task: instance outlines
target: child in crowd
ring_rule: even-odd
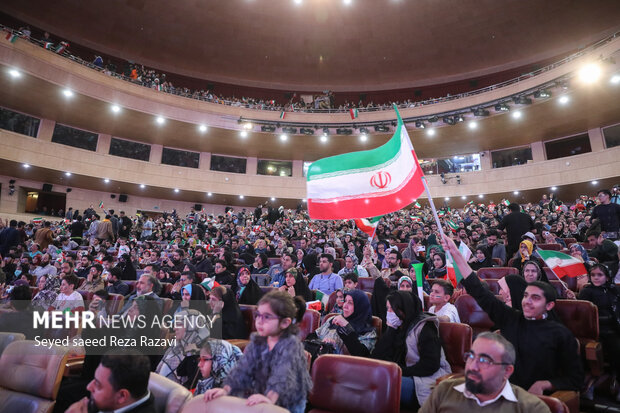
[[[247,397],[247,406],[263,403],[276,404],[287,409],[293,413],[303,413],[306,405],[306,399],[312,383],[308,371],[304,348],[296,333],[305,311],[305,303],[298,297],[292,297],[283,291],[272,291],[260,299],[255,316],[255,321],[257,333],[253,334],[244,355],[224,381],[224,387],[211,389],[205,392],[205,402],[229,394],[239,397]]]
[[[208,390],[222,387],[224,380],[228,374],[234,367],[243,354],[239,348],[224,340],[214,339],[208,339],[203,344],[200,351],[198,366],[203,380],[198,381],[194,395],[204,394]]]

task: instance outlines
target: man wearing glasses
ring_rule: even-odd
[[[442,381],[427,400],[419,411],[420,413],[443,412],[472,412],[486,410],[494,412],[517,411],[541,413],[550,411],[546,404],[540,399],[508,381],[514,370],[515,357],[515,350],[512,344],[499,334],[488,332],[482,332],[474,342],[470,351],[464,354],[465,364],[465,378],[446,380]]]

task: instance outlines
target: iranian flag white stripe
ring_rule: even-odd
[[[584,264],[577,259],[569,255],[557,251],[547,250],[538,250],[539,254],[549,268],[560,278],[565,276],[572,277],[576,277],[582,275],[586,275],[587,271]]]
[[[366,218],[358,219],[354,219],[355,223],[359,230],[363,231],[365,233],[370,237],[374,234],[375,230],[379,223],[380,217],[374,217],[376,218],[364,219]]]
[[[384,215],[401,209],[414,202],[424,190],[422,181],[423,173],[419,165],[405,127],[398,114],[398,125],[392,138],[385,145],[372,150],[349,153],[321,159],[311,164],[307,176],[307,194],[309,215],[313,219],[342,219],[361,218]]]

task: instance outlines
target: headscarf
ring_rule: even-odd
[[[212,388],[219,388],[223,387],[224,381],[228,374],[234,367],[243,354],[239,347],[235,346],[224,340],[209,338],[207,341],[211,350],[212,363],[211,368],[211,375],[198,382],[194,395],[202,394]]]
[[[522,240],[519,245],[519,253],[521,257],[521,262],[523,263],[531,257],[533,250],[533,244],[531,241],[527,240]],[[529,256],[527,259],[521,252],[521,245],[526,245],[528,252]]]
[[[402,319],[402,325],[397,329],[396,336],[393,343],[394,347],[394,357],[393,361],[400,364],[404,363],[408,349],[406,342],[406,338],[411,328],[423,314],[422,304],[418,298],[406,291],[394,291],[389,294],[387,298],[398,317]]]
[[[205,293],[201,287],[197,284],[187,284],[182,289],[187,291],[190,295],[189,307],[187,308],[198,311],[200,314],[207,315],[208,311]]]
[[[537,278],[537,281],[541,281],[543,282],[550,283],[546,274],[541,268],[537,261],[533,260],[528,260],[524,262],[523,261],[521,271],[521,275],[524,279],[523,274],[523,272],[526,266],[531,264],[535,266],[539,275]]]
[[[240,280],[240,276],[243,269],[247,270],[251,274],[249,267],[244,266],[239,269],[237,277],[237,282],[232,287],[233,291],[235,294],[235,298],[239,304],[243,304],[256,305],[262,296],[263,292],[255,281],[251,277],[246,285],[243,285]]]
[[[178,319],[184,319],[184,323],[186,327],[185,336],[181,339],[176,341],[176,345],[169,347],[166,351],[156,370],[157,373],[171,380],[181,384],[185,381],[177,375],[176,370],[186,356],[198,354],[203,341],[209,337],[210,332],[206,325],[206,320],[197,310],[188,309],[181,311],[174,316]]]
[[[527,283],[523,277],[511,274],[504,277],[510,293],[511,301],[511,307],[516,310],[522,311],[522,301],[525,290],[527,286]]]
[[[302,275],[301,272],[294,268],[292,268],[286,271],[294,276],[295,280],[294,288],[295,292],[295,296],[300,296],[307,302],[312,300],[312,293],[309,288],[308,285]]]
[[[364,291],[354,289],[356,290],[348,290],[344,292],[344,297],[351,296],[354,304],[354,311],[349,317],[345,317],[346,319],[356,332],[358,335],[362,335],[374,329],[372,325],[372,313],[370,303],[368,297]]]
[[[413,283],[411,278],[409,276],[405,275],[403,275],[403,276],[399,278],[398,283],[398,290],[400,290],[400,287],[403,281],[408,281],[412,286],[413,288],[414,283]]]
[[[586,250],[581,244],[577,243],[574,243],[569,246],[569,250],[573,248],[575,248],[579,250],[581,254],[582,260],[583,258],[584,263],[586,263],[590,260],[589,257],[589,256]]]
[[[223,296],[222,299],[224,306],[221,313],[222,331],[222,339],[247,339],[248,333],[242,312],[239,305],[235,299],[234,294],[230,289],[226,288],[226,291]]]

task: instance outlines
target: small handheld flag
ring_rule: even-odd
[[[416,276],[416,281],[418,296],[422,305],[423,310],[424,308],[424,303],[423,280],[423,272],[422,270],[424,263],[415,263],[417,264],[412,264],[412,266],[415,272]]]

